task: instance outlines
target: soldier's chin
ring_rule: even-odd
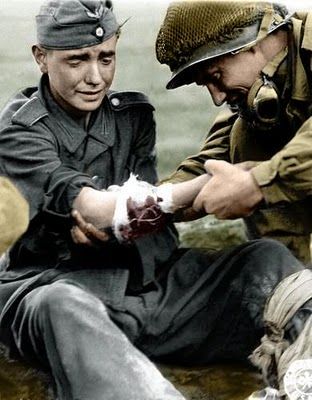
[[[243,110],[242,107],[238,104],[228,104],[228,107],[232,112],[241,114]]]
[[[233,103],[229,103],[227,104],[229,108],[232,112],[242,114],[242,115],[246,114],[247,108],[247,106],[246,101],[241,100],[243,101]]]
[[[80,104],[79,104],[78,108],[83,112],[90,112],[94,111],[99,108],[101,104],[103,99],[95,101],[82,102],[84,103]]]

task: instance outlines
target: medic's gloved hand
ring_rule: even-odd
[[[166,223],[168,214],[173,212],[172,207],[172,184],[166,184],[156,187],[144,181],[140,181],[133,175],[121,186],[114,186],[107,189],[112,190],[117,192],[117,198],[115,211],[112,224],[114,233],[117,238],[120,242],[126,241],[129,242],[147,234],[156,232],[162,229]]]

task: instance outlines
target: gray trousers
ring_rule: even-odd
[[[160,277],[155,285],[148,291],[137,294],[127,292],[125,296],[123,309],[116,309],[102,302],[92,291],[92,285],[87,287],[65,277],[53,283],[36,288],[22,298],[14,316],[11,329],[15,347],[21,357],[36,362],[51,372],[55,383],[57,398],[61,400],[170,400],[185,399],[161,374],[150,359],[183,363],[206,363],[216,360],[244,360],[258,343],[263,333],[262,314],[264,305],[277,283],[290,274],[304,268],[283,245],[269,240],[251,241],[229,251],[213,255],[194,250],[186,251],[177,258],[167,273]]]

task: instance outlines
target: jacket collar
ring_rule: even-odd
[[[295,70],[292,85],[292,94],[291,96],[293,100],[304,101],[308,102],[311,101],[311,94],[307,75],[300,55],[302,44],[304,45],[306,43],[307,39],[306,39],[308,31],[305,30],[303,37],[303,41],[301,42],[302,38],[301,34],[302,26],[302,21],[296,18],[292,18],[293,33],[294,39],[294,46],[295,50],[294,59],[295,57],[294,64]],[[312,51],[312,47],[308,50]]]

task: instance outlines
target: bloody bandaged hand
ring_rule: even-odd
[[[128,224],[119,226],[119,231],[125,241],[131,241],[140,237],[144,236],[148,234],[157,232],[161,230],[165,225],[167,221],[167,215],[162,210],[158,202],[163,199],[158,198],[155,200],[152,196],[148,196],[145,201],[144,205],[140,205],[134,200],[131,197],[127,199],[127,205],[128,217],[129,221]]]
[[[121,242],[125,241],[129,242],[142,236],[160,231],[166,223],[167,219],[167,213],[170,213],[171,195],[171,185],[156,187],[146,182],[138,180],[133,174],[125,184],[118,188],[116,206],[113,221],[113,230],[117,238]]]

